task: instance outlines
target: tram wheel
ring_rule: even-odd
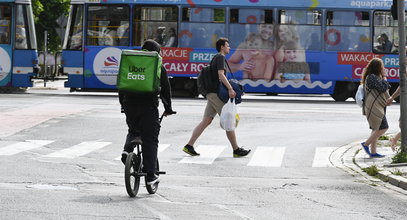
[[[331,94],[331,97],[336,101],[345,101],[350,97],[352,96],[352,92],[354,92],[354,86],[352,83],[344,82],[337,82],[335,86],[335,88],[333,94]]]

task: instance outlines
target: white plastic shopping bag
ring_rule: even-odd
[[[356,103],[361,107],[363,107],[364,94],[364,90],[363,85],[359,85],[357,92],[355,96]]]
[[[220,124],[221,128],[227,131],[231,131],[235,130],[240,119],[240,118],[237,112],[237,106],[235,103],[234,99],[229,99],[227,103],[223,106],[220,117]]]

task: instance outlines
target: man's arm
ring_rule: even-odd
[[[169,112],[167,113],[173,112],[172,108],[171,97],[171,88],[167,74],[167,72],[165,68],[163,66],[161,69],[161,79],[160,77],[161,87],[160,96],[163,103],[164,104],[165,112]]]
[[[400,95],[401,91],[400,86],[398,86],[398,87],[394,93],[387,99],[387,105],[391,105],[391,104],[395,98],[396,98]]]
[[[235,98],[236,94],[234,90],[233,89],[233,88],[228,81],[224,73],[225,73],[225,70],[218,70],[218,73],[219,79],[225,86],[228,90],[229,96],[231,98]]]

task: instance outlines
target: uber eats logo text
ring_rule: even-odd
[[[128,71],[127,79],[136,80],[145,80],[145,75],[144,73],[146,69],[145,67],[141,67],[131,66],[130,64]]]

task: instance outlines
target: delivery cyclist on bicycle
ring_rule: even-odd
[[[159,182],[159,177],[155,173],[157,157],[158,139],[160,127],[158,107],[159,103],[157,94],[145,95],[147,94],[132,94],[123,92],[119,92],[119,100],[126,116],[126,122],[128,126],[128,132],[121,160],[125,165],[127,155],[134,150],[131,141],[140,136],[143,143],[142,145],[143,159],[143,172],[147,173],[147,184],[152,185]],[[170,115],[176,113],[172,110],[171,101],[171,89],[168,78],[166,69],[161,65],[161,75],[160,79],[161,89],[159,94],[165,109],[164,116]],[[160,45],[153,40],[146,40],[141,48],[144,50],[160,52]]]

